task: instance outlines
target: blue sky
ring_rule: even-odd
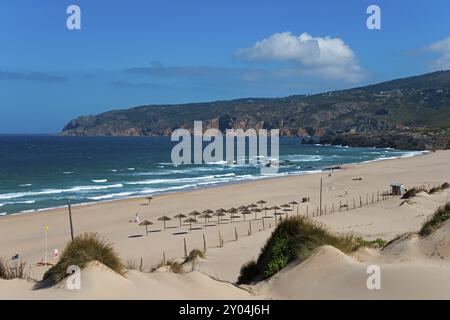
[[[307,0],[247,1],[199,0],[132,0],[128,1],[84,0],[2,0],[0,6],[0,133],[56,133],[72,118],[86,114],[94,114],[113,109],[148,104],[178,103],[217,100],[245,97],[275,97],[296,94],[304,94],[346,88],[444,69],[450,68],[450,3],[446,0],[423,1]],[[366,9],[371,4],[379,5],[382,13],[382,30],[369,30],[366,26]],[[66,25],[66,8],[73,3],[81,8],[81,30],[67,30]]]

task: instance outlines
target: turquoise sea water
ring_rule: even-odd
[[[78,204],[173,192],[177,191],[266,178],[260,174],[260,168],[256,165],[228,165],[223,162],[198,165],[172,165],[170,155],[174,144],[168,137],[64,137],[52,136],[0,135],[0,215],[22,213],[63,206],[70,200],[74,204]],[[373,161],[395,157],[408,157],[419,153],[389,149],[355,148],[332,146],[302,145],[296,138],[280,138],[280,161],[283,165],[275,176],[297,175],[314,172],[343,164]]]

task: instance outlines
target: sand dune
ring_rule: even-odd
[[[207,258],[199,262],[195,271],[180,275],[166,272],[144,273],[131,270],[125,279],[96,265],[83,270],[83,289],[76,292],[55,288],[32,291],[33,283],[21,280],[0,281],[0,299],[48,299],[57,298],[120,299],[245,299],[250,298],[263,299],[356,298],[360,299],[385,298],[449,298],[450,261],[450,242],[447,224],[428,237],[420,238],[415,235],[405,236],[382,251],[362,249],[350,257],[332,247],[324,247],[302,264],[292,264],[268,281],[249,287],[250,293],[232,284],[237,279],[241,265],[256,256],[274,228],[274,219],[267,219],[263,227],[261,219],[252,222],[253,233],[248,236],[248,221],[232,223],[225,221],[219,228],[213,220],[205,231],[202,224],[195,225],[199,229],[187,234],[186,224],[179,228],[177,221],[172,221],[165,232],[156,221],[157,216],[184,213],[196,210],[236,207],[263,199],[273,205],[299,199],[303,196],[311,196],[311,203],[299,205],[299,214],[306,214],[308,204],[309,214],[318,204],[318,180],[324,178],[324,201],[330,210],[332,203],[349,202],[388,188],[391,181],[402,181],[408,187],[419,185],[436,185],[450,180],[450,152],[442,151],[419,157],[348,166],[332,175],[318,174],[253,182],[174,194],[157,196],[149,207],[144,199],[135,199],[105,203],[74,208],[75,232],[97,231],[112,241],[122,260],[142,258],[146,270],[160,261],[164,250],[167,259],[177,259],[183,256],[183,238],[187,241],[188,250],[203,247],[203,234],[207,240]],[[425,220],[441,205],[450,199],[450,190],[430,195],[421,193],[407,203],[397,197],[345,211],[313,218],[329,227],[331,231],[340,233],[353,232],[367,239],[381,238],[388,241],[401,234],[418,231]],[[35,265],[43,258],[43,225],[50,225],[49,248],[62,249],[69,239],[67,214],[64,209],[45,212],[0,218],[0,255],[10,257],[17,252],[32,265],[32,275],[39,280],[46,268]],[[367,290],[367,265],[378,264],[382,271],[382,290]],[[143,228],[127,221],[137,212],[141,213],[141,217],[156,222],[148,236],[143,235]],[[218,234],[219,229],[225,246],[219,247]],[[363,177],[356,182],[353,177]],[[235,231],[240,239],[235,241]]]

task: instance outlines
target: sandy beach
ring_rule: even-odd
[[[421,194],[410,204],[400,206],[400,196],[378,201],[378,194],[389,189],[392,182],[401,182],[408,188],[423,185],[432,187],[450,181],[450,151],[437,151],[420,156],[344,166],[336,171],[256,181],[198,190],[155,196],[150,204],[143,198],[139,198],[72,207],[75,235],[94,230],[111,241],[123,260],[143,261],[144,270],[148,270],[162,259],[181,259],[184,255],[184,239],[189,251],[195,248],[203,249],[203,235],[207,246],[206,258],[199,263],[195,271],[180,275],[162,271],[147,274],[132,270],[125,278],[94,265],[83,271],[83,289],[74,293],[60,288],[31,291],[32,283],[24,280],[0,281],[0,299],[68,299],[72,298],[107,299],[273,299],[394,298],[450,298],[450,237],[444,234],[432,243],[411,239],[385,252],[369,249],[360,249],[352,258],[332,247],[323,247],[305,262],[287,267],[273,278],[251,287],[239,287],[235,285],[241,266],[252,258],[257,258],[261,248],[275,227],[275,219],[260,219],[265,213],[258,213],[258,219],[251,221],[251,234],[249,220],[255,218],[252,214],[231,223],[228,219],[217,225],[217,217],[210,220],[205,229],[202,218],[190,233],[188,225],[176,219],[167,222],[167,229],[163,231],[163,223],[156,219],[164,215],[172,217],[180,213],[187,214],[194,210],[229,208],[254,203],[263,198],[270,206],[283,204],[294,200],[300,203],[303,197],[309,197],[311,201],[298,205],[298,214],[311,216],[319,207],[320,179],[323,178],[323,209],[327,214],[313,218],[329,227],[331,231],[339,233],[353,232],[368,240],[379,238],[388,241],[405,232],[417,232],[428,216],[450,199],[450,192],[446,190],[433,195]],[[40,212],[0,217],[0,256],[10,257],[18,253],[31,267],[32,278],[40,279],[47,268],[37,266],[45,257],[45,226],[48,225],[48,252],[51,262],[56,262],[52,257],[54,249],[63,250],[70,237],[69,222],[67,208]],[[370,291],[365,286],[366,266],[373,263],[383,265],[385,284],[382,290]],[[145,235],[145,228],[132,221],[137,212],[141,221],[145,219],[155,223],[149,227],[149,234]],[[429,254],[436,241],[443,247],[439,257]],[[348,203],[349,210],[338,211],[338,207]],[[223,247],[219,245],[219,230],[224,243]],[[297,207],[288,214],[297,214]],[[431,276],[423,278],[424,271]]]

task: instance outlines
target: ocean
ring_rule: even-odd
[[[269,178],[260,174],[260,168],[256,165],[231,165],[221,162],[198,165],[174,165],[171,161],[171,150],[175,143],[170,141],[170,137],[64,137],[45,135],[0,135],[0,215],[5,215],[32,212],[64,206],[69,199],[74,205],[166,193],[215,186],[223,184]],[[275,176],[283,176],[313,173],[344,164],[383,160],[392,158],[413,156],[421,153],[389,149],[363,148],[352,148],[336,146],[305,145],[295,138],[280,138],[280,161],[283,165]]]

